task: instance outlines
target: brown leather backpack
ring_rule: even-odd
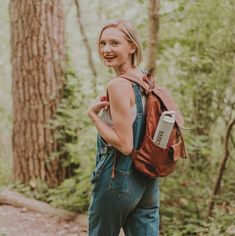
[[[152,76],[148,74],[142,78],[138,78],[136,75],[129,73],[124,73],[118,76],[139,84],[143,89],[146,96],[146,131],[141,145],[138,150],[133,150],[131,154],[135,168],[146,175],[153,178],[158,177],[164,177],[170,175],[174,171],[177,160],[181,158],[186,158],[186,153],[185,149],[184,140],[180,129],[183,125],[183,120],[182,116],[180,112],[177,108],[172,98],[167,90],[163,88],[156,85]],[[168,110],[172,110],[176,111],[176,120],[167,145],[165,149],[155,145],[152,139],[154,135],[157,126],[162,112]]]

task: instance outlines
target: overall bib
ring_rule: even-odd
[[[123,228],[126,236],[158,236],[159,224],[159,188],[157,179],[151,179],[137,171],[134,167],[130,156],[121,154],[118,157],[115,164],[115,175],[112,179],[112,171],[115,154],[117,150],[113,146],[108,146],[98,133],[97,140],[97,144],[96,167],[92,174],[91,181],[94,185],[89,210],[89,236],[118,236],[121,228]],[[134,89],[137,113],[133,126],[133,142],[134,149],[139,148],[145,132],[145,117],[139,85],[133,83],[133,89]]]

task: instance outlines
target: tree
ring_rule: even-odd
[[[92,56],[92,52],[87,35],[86,34],[85,29],[82,22],[81,13],[80,2],[79,0],[75,0],[75,2],[77,13],[77,19],[79,26],[79,27],[83,42],[87,52],[88,62],[89,67],[92,73],[92,83],[94,95],[95,98],[97,95],[97,86],[96,82],[97,72],[94,61]]]
[[[228,159],[230,155],[229,148],[229,139],[232,129],[235,124],[235,117],[232,119],[231,119],[226,129],[226,131],[224,141],[224,156],[220,164],[220,166],[218,174],[216,181],[208,208],[207,217],[207,218],[211,217],[213,212],[212,212],[214,207],[215,201],[214,199],[218,193],[221,186],[222,177],[223,177],[226,168],[226,164]]]
[[[10,7],[11,33],[11,46],[12,52],[11,56],[12,70],[13,118],[13,131],[12,135],[13,151],[13,179],[22,182],[27,182],[33,179],[41,179],[46,182],[51,186],[56,185],[64,179],[65,171],[59,158],[51,153],[58,151],[58,143],[56,142],[55,129],[49,128],[49,122],[54,116],[63,94],[63,84],[64,76],[63,65],[65,57],[64,36],[64,19],[62,6],[62,2],[58,0],[41,1],[37,0],[33,1],[29,0],[10,0]]]
[[[148,3],[148,31],[147,50],[147,69],[150,73],[155,74],[156,70],[156,51],[158,39],[159,27],[159,14],[160,4],[160,0],[150,0]]]

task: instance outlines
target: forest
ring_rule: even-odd
[[[114,73],[105,67],[99,57],[97,47],[97,37],[102,25],[113,19],[128,19],[136,25],[139,32],[144,54],[140,69],[153,71],[157,83],[170,91],[183,115],[185,123],[182,129],[186,145],[188,159],[177,160],[176,170],[168,177],[160,178],[160,236],[224,236],[235,235],[235,63],[235,1],[231,0],[150,0],[120,1],[100,0],[51,0],[45,1],[33,0],[0,0],[1,5],[0,12],[0,190],[9,189],[30,198],[47,203],[56,208],[79,214],[87,215],[92,188],[90,178],[95,165],[96,141],[97,131],[87,115],[87,107],[99,94],[104,93],[108,82]],[[0,236],[11,236],[1,232],[0,226]]]

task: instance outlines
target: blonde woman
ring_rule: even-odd
[[[158,180],[149,178],[139,172],[134,167],[130,155],[133,149],[137,149],[140,145],[145,132],[145,98],[142,94],[139,86],[121,77],[121,73],[128,73],[141,79],[145,76],[137,67],[141,61],[141,49],[135,28],[129,21],[123,20],[110,22],[101,29],[98,42],[98,46],[99,54],[106,66],[114,70],[116,76],[110,80],[107,86],[108,98],[99,99],[88,108],[88,115],[98,130],[97,144],[96,167],[93,173],[91,181],[94,185],[89,211],[89,236],[118,236],[122,227],[126,236],[157,236],[159,225],[159,195]],[[102,111],[101,118],[97,115]]]

